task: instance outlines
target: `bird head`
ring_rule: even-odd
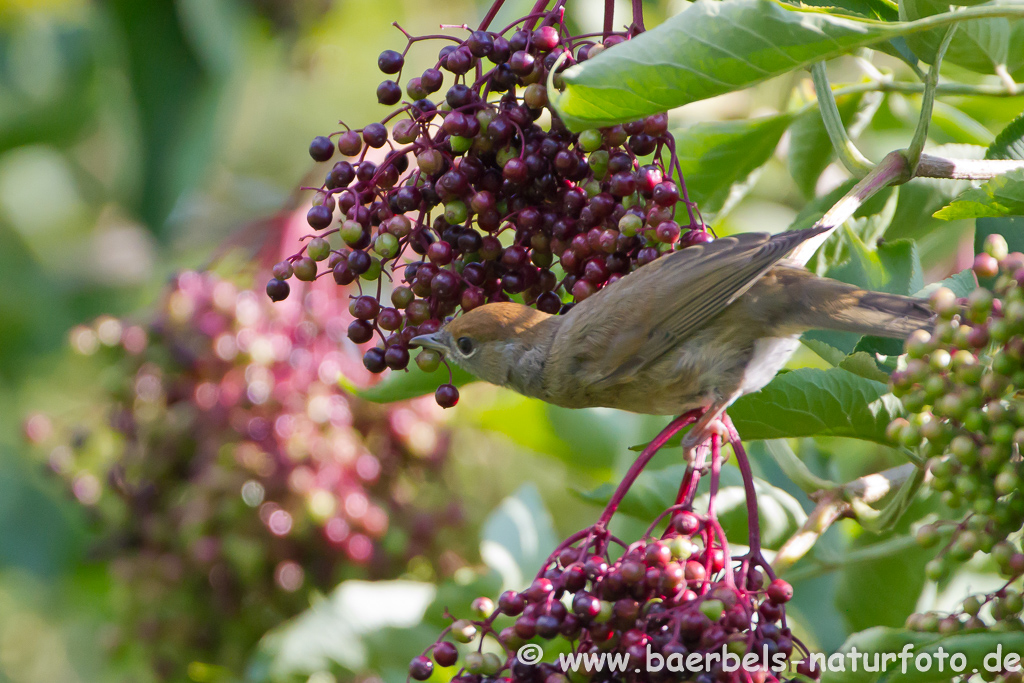
[[[436,333],[417,336],[410,341],[410,345],[436,350],[476,377],[495,384],[506,386],[524,378],[516,378],[517,364],[524,354],[540,345],[550,345],[555,317],[524,305],[508,302],[483,305],[453,319]]]

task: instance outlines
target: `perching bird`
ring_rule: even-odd
[[[517,303],[490,303],[452,320],[436,333],[414,337],[412,344],[436,350],[478,378],[563,407],[610,407],[638,413],[676,415],[695,408],[709,408],[683,441],[685,450],[704,442],[709,425],[738,397],[761,389],[775,376],[798,346],[801,333],[815,328],[906,339],[916,329],[931,326],[933,315],[926,302],[909,297],[873,292],[815,275],[785,257],[800,244],[829,230],[821,227],[779,234],[751,233],[724,238],[671,253],[635,271],[579,303],[564,315],[554,316]]]

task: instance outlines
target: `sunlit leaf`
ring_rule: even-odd
[[[979,187],[968,190],[959,196],[951,203],[933,215],[944,220],[956,220],[986,217],[1000,217],[1024,215],[1024,169],[1018,169],[991,179]]]
[[[772,155],[792,118],[789,114],[735,121],[700,123],[674,133],[678,158],[690,199],[697,203],[706,218],[719,211],[729,198],[731,189],[767,161]]]

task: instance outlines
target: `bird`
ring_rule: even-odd
[[[772,380],[798,347],[801,334],[814,328],[905,339],[916,330],[933,326],[934,315],[926,300],[868,290],[814,274],[802,265],[831,229],[819,226],[781,233],[743,233],[680,249],[637,269],[580,302],[562,315],[551,315],[515,302],[486,303],[450,320],[436,332],[414,337],[409,344],[434,350],[479,379],[567,408],[605,407],[646,414],[677,415],[697,408],[706,410],[683,439],[683,452],[690,453],[716,430],[721,413],[739,397],[759,390]],[[806,256],[795,260],[794,249]]]

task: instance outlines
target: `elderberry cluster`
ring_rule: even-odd
[[[480,598],[472,604],[480,619],[457,619],[438,641],[410,663],[410,678],[426,681],[436,666],[456,667],[455,683],[480,683],[499,679],[519,683],[565,683],[567,674],[554,663],[526,663],[516,658],[517,650],[529,642],[562,641],[562,647],[581,654],[627,654],[629,681],[691,680],[700,682],[744,680],[776,681],[785,670],[797,643],[785,623],[785,604],[792,598],[792,587],[782,579],[770,579],[746,557],[739,563],[730,558],[716,519],[678,509],[660,540],[649,535],[625,548],[615,560],[609,554],[609,545],[596,527],[577,534],[549,558],[532,584],[521,592],[507,591],[499,597],[496,609],[488,598]],[[579,671],[593,681],[620,680],[614,671]],[[645,670],[649,652],[662,656],[667,665],[657,672]],[[727,653],[743,663],[740,671],[723,669],[722,657]],[[470,644],[460,650],[456,643]],[[809,668],[801,673],[815,675]]]
[[[387,77],[377,89],[378,102],[397,107],[384,121],[314,139],[308,151],[314,160],[325,163],[340,153],[314,197],[306,219],[314,232],[299,252],[276,264],[266,292],[276,302],[289,296],[289,278],[308,281],[330,274],[340,286],[358,281],[362,294],[353,299],[348,337],[360,345],[377,337],[379,344],[366,350],[362,361],[371,372],[406,369],[410,360],[409,340],[437,330],[448,316],[492,302],[515,300],[556,315],[668,251],[710,240],[693,204],[687,201],[665,113],[605,129],[570,133],[549,103],[545,84],[563,68],[585,60],[630,38],[642,25],[642,19],[625,31],[588,36],[571,35],[563,22],[563,1],[549,11],[531,14],[498,31],[487,31],[487,22],[467,35],[409,36],[404,52],[385,50],[377,65]],[[445,41],[434,66],[402,82],[406,54],[415,43],[427,40]],[[444,408],[455,404],[459,392],[451,385],[442,385],[435,397]],[[424,350],[415,359],[424,370],[433,371],[441,360],[435,351]]]
[[[157,669],[176,681],[187,677],[178,668],[194,660],[243,663],[243,655],[268,629],[308,607],[309,590],[328,590],[347,577],[393,577],[418,567],[420,574],[449,573],[458,567],[459,541],[439,535],[462,519],[457,504],[438,482],[448,451],[448,436],[431,401],[381,407],[338,392],[338,376],[365,374],[357,355],[343,349],[346,303],[337,288],[314,288],[283,306],[274,306],[259,294],[208,274],[188,272],[177,276],[153,321],[141,326],[107,316],[72,332],[72,345],[81,353],[102,355],[112,382],[88,414],[54,418],[35,414],[25,421],[26,434],[46,455],[52,469],[67,480],[74,496],[90,510],[103,536],[96,554],[109,562],[119,583],[127,587],[119,648],[142,642]]]
[[[1024,558],[1018,533],[1024,523],[1024,491],[1020,490],[1024,469],[1020,450],[1024,440],[1024,405],[1020,393],[1024,388],[1024,253],[1009,253],[1005,239],[995,234],[986,240],[985,251],[976,257],[973,271],[982,280],[994,279],[993,287],[978,287],[963,302],[947,288],[938,289],[930,299],[938,317],[933,332],[918,331],[907,341],[907,368],[892,374],[893,390],[912,417],[898,419],[890,425],[889,435],[895,442],[930,457],[931,484],[949,507],[964,514],[961,521],[941,521],[923,526],[917,532],[918,541],[926,548],[944,542],[941,552],[925,569],[931,580],[945,579],[956,565],[972,558],[978,552],[990,554],[1005,577],[1012,580],[1024,574]],[[943,621],[949,629],[962,622],[955,619]]]

